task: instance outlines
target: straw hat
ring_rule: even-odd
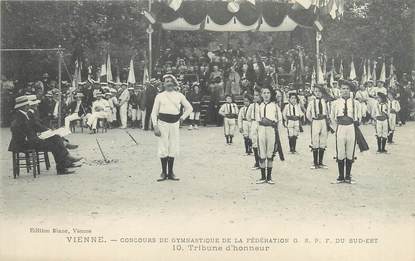
[[[15,104],[14,108],[17,109],[22,107],[26,105],[30,105],[30,101],[28,97],[29,96],[23,95],[25,96],[20,96],[15,99]]]

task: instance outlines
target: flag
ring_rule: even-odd
[[[316,74],[315,67],[313,67],[313,71],[311,77],[311,82],[310,84],[313,90],[314,85],[315,87],[316,81]]]
[[[88,66],[88,78],[87,76],[88,81],[91,81],[92,77],[92,66],[90,66],[92,65]]]
[[[332,65],[330,74],[329,83],[330,86],[333,87],[334,78],[335,70],[335,65],[334,58],[332,58]]]
[[[390,68],[389,79],[390,77],[389,87],[390,87],[394,88],[396,85],[396,79],[395,68],[393,64],[393,58],[391,58],[391,63]]]
[[[320,65],[318,63],[317,68],[318,71],[316,72],[318,73],[317,78],[317,84],[324,84],[325,80],[324,82],[324,77],[322,69]]]
[[[127,82],[130,83],[131,83],[135,84],[136,82],[135,78],[134,69],[133,59],[131,58],[130,62],[129,71],[128,78]]]
[[[338,8],[337,10],[339,15],[340,15],[342,16],[344,12],[344,0],[337,0],[337,4]]]
[[[383,59],[382,67],[381,70],[379,78],[380,81],[386,82],[386,70],[385,59]]]
[[[106,81],[106,76],[107,74],[106,69],[106,65],[104,62],[101,66],[99,81],[100,83],[101,81],[104,82]]]
[[[361,78],[361,84],[365,84],[367,81],[367,75],[366,66],[366,62],[364,59],[363,64],[363,72]]]
[[[335,19],[337,17],[337,13],[338,7],[336,1],[337,0],[331,0],[332,3],[329,13],[332,19]]]
[[[355,80],[356,78],[356,73],[354,64],[353,57],[352,58],[352,59],[350,67],[351,67],[349,77],[350,80]]]
[[[340,79],[344,79],[344,69],[342,59],[340,61],[340,66],[339,71]]]
[[[149,78],[148,70],[147,68],[147,64],[144,68],[143,79],[143,84],[147,83],[147,81],[148,83],[150,79]]]
[[[377,78],[377,62],[376,59],[373,63],[372,78],[372,79],[376,84]]]
[[[169,0],[168,3],[169,7],[173,9],[175,11],[177,11],[180,7],[183,1],[184,0]]]
[[[113,81],[112,73],[111,64],[110,55],[108,52],[107,65],[106,69],[107,73],[107,82]]]

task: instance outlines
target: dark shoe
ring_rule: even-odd
[[[176,177],[174,173],[169,173],[168,178],[170,180],[177,181],[181,180],[180,179]]]
[[[73,163],[64,167],[69,168],[75,168],[82,167],[82,164],[75,164]]]
[[[324,164],[319,164],[318,167],[322,169],[328,169],[328,166]]]
[[[77,162],[83,159],[83,157],[74,157],[69,155],[68,157],[67,155],[67,160],[71,162],[72,163]]]
[[[70,150],[77,149],[79,146],[78,145],[70,144],[69,143],[65,145],[66,148]]]
[[[156,180],[158,181],[156,182],[165,181],[167,178],[167,174],[165,173],[161,173],[160,178]]]
[[[75,171],[71,171],[65,168],[66,169],[63,169],[57,170],[57,175],[66,175],[75,173]]]

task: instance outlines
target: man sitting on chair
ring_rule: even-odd
[[[10,142],[8,150],[14,152],[19,152],[28,149],[35,149],[43,151],[43,150],[52,152],[56,163],[57,174],[60,175],[70,174],[74,171],[69,171],[68,168],[77,167],[74,163],[82,159],[71,156],[65,147],[65,146],[61,137],[56,135],[43,140],[38,137],[37,133],[30,122],[29,113],[30,106],[32,102],[27,96],[21,96],[16,98],[16,103],[15,105],[16,113],[11,125],[12,138]]]
[[[103,99],[103,94],[99,91],[96,95],[97,100],[93,102],[92,107],[92,113],[89,115],[87,115],[88,119],[87,118],[87,123],[88,127],[91,129],[91,134],[96,132],[97,123],[98,119],[107,119],[109,116],[110,110],[110,106],[107,100]]]
[[[76,100],[71,102],[69,106],[69,115],[65,117],[65,129],[66,127],[69,131],[70,129],[70,123],[73,121],[81,119],[87,114],[87,108],[85,104],[83,103],[82,98],[84,97],[83,93],[77,93],[76,96]]]

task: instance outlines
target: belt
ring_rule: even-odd
[[[312,119],[314,120],[321,120],[326,119],[326,115],[321,115],[319,116]]]
[[[226,114],[225,117],[229,119],[236,119],[238,117],[237,114]]]
[[[300,119],[300,117],[298,116],[287,116],[287,120],[291,120],[295,121]]]
[[[338,125],[350,125],[354,123],[354,121],[351,117],[345,116],[339,116],[338,118],[337,116],[337,121]]]
[[[381,121],[383,121],[387,119],[387,117],[383,115],[382,116],[378,116],[377,115],[376,120]]]

